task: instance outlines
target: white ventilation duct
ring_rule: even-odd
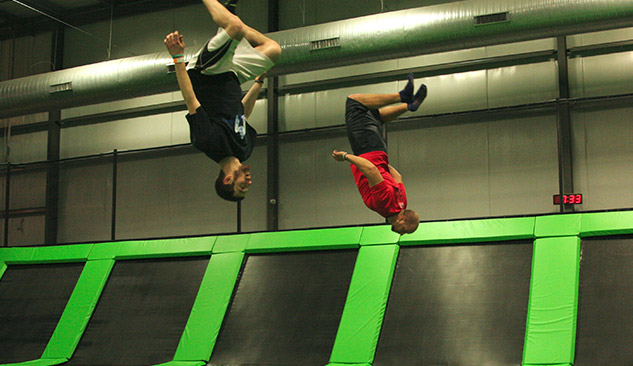
[[[281,59],[274,70],[274,74],[285,74],[390,59],[498,44],[633,26],[633,0],[470,0],[379,14],[266,34],[281,45],[284,51]],[[164,52],[110,61],[1,82],[0,87],[0,118],[112,101],[177,90],[175,75],[167,73],[165,65],[170,61],[169,54]]]

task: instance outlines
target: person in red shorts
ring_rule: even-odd
[[[402,234],[412,233],[417,229],[420,220],[417,213],[407,208],[407,201],[405,187],[401,176],[398,171],[389,164],[386,142],[383,137],[383,124],[393,120],[408,111],[417,111],[427,94],[427,88],[423,84],[414,95],[413,74],[408,74],[408,84],[399,93],[387,94],[355,94],[348,96],[346,103],[346,126],[348,138],[354,154],[343,151],[333,150],[332,157],[337,161],[348,161],[350,165],[357,187],[365,205],[385,218],[392,226],[392,231]]]

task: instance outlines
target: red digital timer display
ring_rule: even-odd
[[[562,203],[565,204],[582,204],[582,194],[568,194],[558,195],[558,194],[553,196],[553,201],[554,205],[560,205],[561,203],[561,196],[562,198]]]

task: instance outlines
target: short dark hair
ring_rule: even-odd
[[[224,179],[226,175],[222,169],[220,169],[219,174],[215,182],[215,186],[216,192],[218,196],[227,201],[237,202],[241,201],[245,197],[234,197],[234,181],[230,184],[224,184]]]

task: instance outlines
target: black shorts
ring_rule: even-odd
[[[359,155],[373,151],[382,151],[387,153],[387,146],[383,136],[383,123],[378,110],[369,108],[354,99],[347,98],[346,105],[346,113],[345,117],[348,139],[354,154]]]

